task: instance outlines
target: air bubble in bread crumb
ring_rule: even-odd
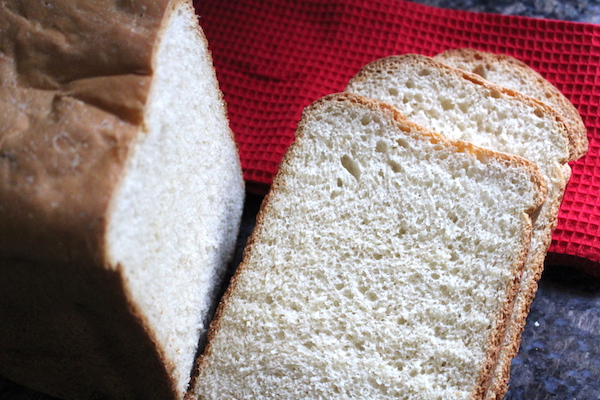
[[[392,160],[391,159],[388,163],[394,173],[398,173],[402,172],[402,166],[398,163]]]
[[[490,96],[497,99],[502,97],[502,93],[500,91],[493,89],[490,92]]]
[[[485,79],[487,79],[487,71],[484,65],[480,64],[473,68],[472,72],[480,76]]]
[[[407,140],[406,140],[402,138],[398,138],[396,142],[399,146],[404,148],[409,150],[410,146]]]
[[[447,111],[453,109],[455,105],[453,101],[450,99],[443,99],[441,102],[441,103],[443,110]]]
[[[462,102],[458,104],[458,107],[463,113],[467,113],[469,110],[471,106],[472,105],[468,102]]]
[[[384,153],[388,151],[388,145],[382,140],[381,140],[377,142],[376,147],[376,151],[382,153]]]
[[[342,165],[357,181],[360,180],[361,173],[359,165],[349,156],[345,155],[341,157],[341,161]]]

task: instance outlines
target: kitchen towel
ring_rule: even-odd
[[[573,173],[560,210],[558,226],[553,236],[548,262],[571,265],[600,277],[600,79],[598,75],[600,63],[600,25],[442,9],[399,0],[199,0],[194,4],[211,49],[219,81],[228,107],[230,122],[237,141],[248,190],[259,193],[266,193],[286,149],[293,140],[295,128],[305,107],[323,95],[342,91],[349,79],[365,64],[375,59],[395,54],[418,53],[431,56],[450,48],[470,47],[485,51],[508,54],[525,62],[558,87],[577,107],[588,129],[589,151],[582,159],[571,163]]]

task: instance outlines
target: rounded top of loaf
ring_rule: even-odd
[[[152,59],[156,39],[170,2],[163,0],[142,2],[96,1],[29,2],[26,8],[15,3],[3,2],[0,8],[3,34],[0,38],[0,101],[3,111],[0,115],[0,174],[3,178],[0,184],[0,251],[4,257],[35,259],[41,258],[46,262],[61,262],[90,257],[105,227],[104,213],[127,157],[132,139],[143,129],[143,114],[153,73]]]

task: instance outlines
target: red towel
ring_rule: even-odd
[[[589,151],[585,157],[571,164],[573,173],[564,198],[548,261],[571,265],[600,277],[600,130],[598,106],[600,102],[600,26],[587,24],[441,9],[398,0],[238,0],[234,1],[202,0],[194,3],[212,51],[219,80],[228,106],[230,121],[238,143],[248,190],[265,193],[291,140],[303,108],[323,95],[342,91],[348,80],[367,62],[392,54],[419,53],[431,56],[450,48],[469,47],[492,52],[509,54],[527,63],[559,88],[578,108],[588,129]]]

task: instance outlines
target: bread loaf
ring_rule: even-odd
[[[588,146],[587,130],[578,111],[570,101],[553,85],[533,69],[523,62],[507,55],[490,53],[467,48],[448,50],[435,56],[434,59],[459,69],[472,72],[491,82],[527,95],[547,104],[559,112],[568,128],[571,153],[570,160],[575,160],[586,154]]]
[[[548,195],[544,205],[535,216],[533,238],[526,265],[520,285],[520,289],[500,356],[493,382],[487,392],[486,398],[500,398],[504,395],[509,375],[510,362],[518,350],[522,330],[543,269],[543,264],[551,239],[552,232],[556,225],[558,212],[570,170],[567,162],[570,158],[569,131],[559,114],[546,105],[519,93],[490,83],[479,76],[452,68],[425,56],[417,55],[404,55],[380,59],[366,66],[351,80],[346,90],[388,103],[397,108],[409,118],[451,139],[467,141],[494,150],[522,156],[538,165],[548,185]]]
[[[192,5],[187,1],[5,1],[0,4],[0,265],[0,374],[24,385],[62,399],[181,399],[185,394],[200,340],[204,334],[224,269],[233,252],[243,204],[244,189],[239,160],[207,46]]]
[[[305,110],[296,133],[296,140],[288,150],[263,205],[242,261],[210,327],[208,346],[199,364],[200,371],[190,397],[204,399],[464,399],[479,398],[490,376],[504,325],[528,251],[531,234],[531,215],[543,201],[545,182],[535,166],[521,158],[482,149],[464,142],[450,140],[406,120],[390,106],[348,93],[327,96]]]

